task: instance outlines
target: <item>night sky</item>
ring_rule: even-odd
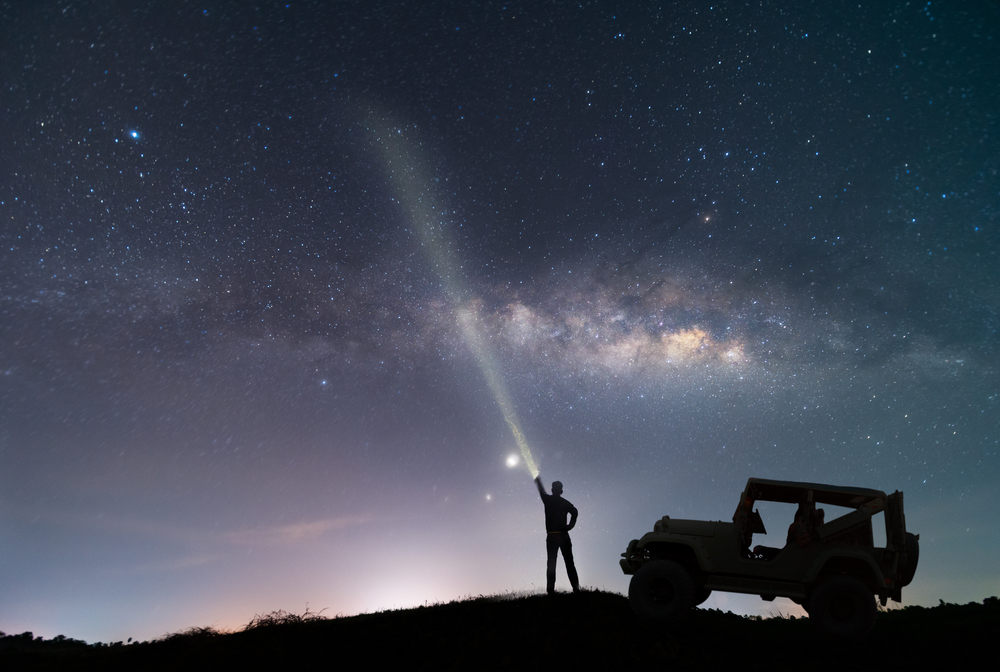
[[[545,590],[542,505],[516,445],[469,335],[477,333],[548,485],[559,479],[581,515],[572,536],[582,585],[626,593],[618,556],[661,516],[730,520],[748,476],[905,491],[908,528],[921,535],[921,562],[904,604],[965,603],[1000,593],[1000,339],[1000,19],[995,3],[685,2],[369,2],[0,2],[0,631],[105,641],[147,639],[195,626],[234,628],[275,609],[345,614],[447,601],[469,595]],[[748,613],[800,613],[790,601],[716,594],[704,606]],[[762,512],[771,545],[782,545],[791,515]],[[560,561],[557,588],[569,587]]]

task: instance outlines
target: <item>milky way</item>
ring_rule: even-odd
[[[546,484],[559,479],[581,514],[573,539],[583,585],[624,592],[618,555],[662,515],[729,520],[746,478],[756,476],[905,491],[908,527],[921,535],[921,565],[904,603],[980,600],[1000,590],[994,501],[999,494],[1000,194],[997,189],[998,15],[988,2],[969,10],[921,3],[888,9],[830,2],[607,7],[602,4],[296,3],[249,9],[238,3],[122,5],[0,3],[0,419],[1,630],[96,640],[145,639],[194,626],[238,627],[258,612],[311,609],[350,613],[540,587],[544,573],[542,509],[524,463],[507,467],[517,447],[494,397],[500,379]],[[794,612],[795,605],[717,594],[705,606],[751,613]],[[499,377],[489,385],[468,334],[471,324]],[[774,545],[789,520],[766,520]]]

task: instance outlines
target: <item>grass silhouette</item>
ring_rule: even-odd
[[[242,628],[244,632],[260,628],[267,627],[285,626],[305,623],[318,620],[325,620],[321,613],[326,609],[317,612],[310,612],[307,605],[306,611],[301,615],[281,610],[274,611],[263,615],[255,615],[251,621]]]
[[[511,594],[470,597],[454,602],[352,616],[324,617],[321,612],[298,614],[281,611],[256,616],[239,632],[222,632],[209,628],[193,628],[146,643],[89,644],[65,638],[43,641],[26,634],[0,637],[0,670],[100,669],[105,670],[270,670],[299,666],[348,666],[371,670],[470,670],[601,669],[653,665],[674,670],[738,669],[744,672],[771,670],[786,663],[812,670],[898,670],[972,666],[993,653],[992,642],[1000,622],[1000,600],[989,598],[980,603],[881,610],[871,635],[849,647],[822,636],[807,619],[781,615],[772,618],[746,617],[716,610],[697,609],[671,628],[637,620],[623,595],[599,591],[552,596]]]

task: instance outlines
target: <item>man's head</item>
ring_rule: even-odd
[[[553,495],[561,495],[563,492],[563,484],[559,481],[554,481],[551,488]]]

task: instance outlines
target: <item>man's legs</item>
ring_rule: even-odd
[[[556,570],[557,551],[560,545],[559,534],[548,534],[546,538],[547,562],[546,568],[547,592],[550,595],[554,594]]]
[[[574,561],[572,549],[572,544],[568,534],[562,542],[561,548],[567,571],[568,577],[574,592],[579,592],[579,582],[577,572]]]

